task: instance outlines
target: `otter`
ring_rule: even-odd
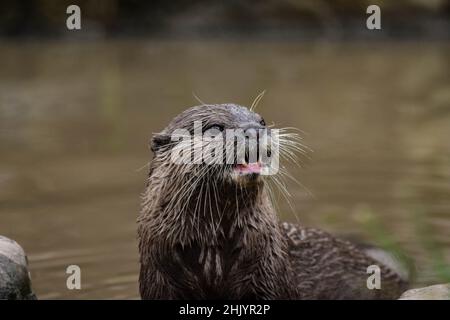
[[[323,231],[292,223],[280,222],[272,203],[266,176],[261,175],[259,163],[248,162],[214,165],[202,163],[194,165],[172,162],[170,154],[178,143],[170,137],[177,129],[184,129],[192,132],[195,121],[201,121],[204,128],[213,128],[220,132],[230,129],[268,129],[264,119],[251,109],[235,104],[204,104],[189,108],[174,118],[164,130],[153,135],[150,146],[154,156],[150,163],[146,188],[142,196],[142,206],[138,221],[138,235],[140,259],[139,289],[142,299],[391,299],[398,298],[407,286],[407,281],[396,272],[378,261],[354,244],[334,237]],[[381,289],[368,289],[367,280],[370,275],[366,271],[371,264],[380,267]],[[295,140],[280,140],[280,149],[291,153],[299,149]]]

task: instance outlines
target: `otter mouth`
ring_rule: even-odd
[[[261,181],[261,175],[263,168],[263,164],[259,161],[255,163],[249,163],[245,162],[241,164],[235,164],[232,169],[232,175],[231,173],[232,180],[236,183],[240,185],[245,185],[247,186],[257,184]]]
[[[243,176],[248,175],[260,175],[263,167],[261,163],[259,161],[255,163],[250,163],[236,164],[233,169],[233,171],[239,175]]]

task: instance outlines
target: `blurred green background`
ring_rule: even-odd
[[[402,256],[414,275],[414,286],[450,281],[450,68],[449,23],[450,7],[448,1],[405,0],[401,1],[299,0],[261,1],[35,1],[3,1],[0,5],[0,233],[18,241],[28,253],[33,284],[39,298],[137,298],[138,260],[135,223],[146,176],[146,165],[151,157],[147,146],[151,133],[161,130],[174,115],[197,103],[192,92],[208,103],[233,102],[249,106],[259,91],[268,90],[257,110],[270,122],[283,126],[294,126],[304,131],[304,143],[314,151],[302,170],[293,166],[289,171],[303,186],[288,182],[293,210],[281,196],[277,206],[281,217],[394,250]],[[70,31],[65,27],[67,4],[79,4],[82,14],[82,31]],[[82,290],[67,291],[65,268],[71,264],[80,265],[82,272]],[[382,30],[366,30],[366,6],[377,3],[381,8]]]

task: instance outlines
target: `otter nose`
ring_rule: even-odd
[[[246,163],[256,163],[260,157],[259,153],[260,153],[259,147],[260,139],[260,130],[265,129],[263,125],[255,122],[246,123],[241,125],[240,127],[243,131],[245,139],[245,152],[244,154]]]
[[[259,141],[259,130],[261,130],[265,128],[261,125],[257,123],[248,123],[241,126],[241,127],[243,130],[244,135],[247,140],[252,140],[256,142],[257,144]]]

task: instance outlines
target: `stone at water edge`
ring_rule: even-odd
[[[450,283],[446,284],[442,284],[434,285],[422,288],[411,289],[403,293],[399,299],[402,300],[450,300]]]
[[[26,255],[23,249],[17,242],[2,236],[0,236],[0,299],[9,299],[13,300],[20,299],[36,299],[36,297],[32,291]]]

